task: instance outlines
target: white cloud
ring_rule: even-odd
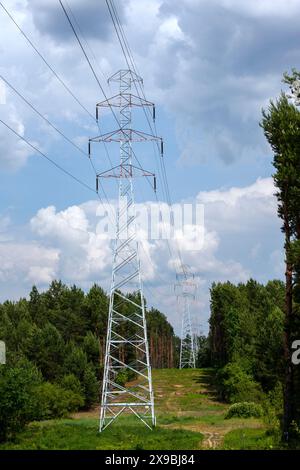
[[[203,191],[198,194],[197,198],[199,202],[204,204],[205,210],[206,223],[215,230],[223,232],[238,232],[242,233],[247,232],[257,232],[258,228],[267,227],[279,227],[279,222],[276,215],[277,210],[276,207],[275,189],[272,178],[258,178],[256,182],[248,186],[240,188],[234,187],[227,189],[221,189],[209,191]]]
[[[50,282],[58,273],[57,269],[58,265],[60,250],[56,248],[47,248],[43,245],[32,242],[15,242],[8,242],[0,243],[0,277],[2,282],[13,284],[22,281],[29,287],[32,283],[40,284],[44,285]]]
[[[0,123],[0,168],[3,170],[16,171],[23,167],[26,163],[28,159],[34,152],[25,142],[21,140],[10,130]],[[8,104],[0,105],[0,118],[5,122],[15,131],[23,137],[25,134],[25,127],[23,122],[13,106]]]

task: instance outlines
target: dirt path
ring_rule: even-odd
[[[221,435],[221,434],[214,432],[215,433],[209,432],[203,432],[205,438],[202,442],[202,448],[207,449],[215,449],[220,446],[223,440],[224,436]]]
[[[155,405],[158,427],[162,427],[172,429],[186,429],[184,430],[200,433],[204,436],[203,440],[199,443],[199,448],[210,450],[222,448],[225,435],[232,430],[246,427],[257,428],[262,427],[262,422],[258,420],[252,419],[245,420],[239,419],[224,419],[229,405],[221,402],[217,399],[214,383],[214,372],[209,369],[189,370],[167,369],[153,371],[153,378],[155,394]],[[79,412],[72,415],[73,419],[86,419],[99,417],[99,406],[92,410],[84,412]]]

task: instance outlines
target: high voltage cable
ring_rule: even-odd
[[[75,143],[61,131],[47,118],[40,112],[38,110],[34,105],[30,102],[6,79],[1,75],[0,74],[0,79],[18,95],[35,113],[40,117],[51,127],[59,134],[69,143],[80,152],[86,156],[88,156],[88,154]]]
[[[34,44],[28,36],[22,29],[19,25],[15,20],[11,14],[3,4],[0,0],[0,5],[5,12],[18,29],[23,36],[30,45],[57,79],[67,91],[73,98],[90,117],[94,120],[94,117],[87,109],[79,100],[64,81],[61,78],[47,61],[43,55],[42,55]]]
[[[109,0],[113,11],[126,49],[133,69],[135,73],[140,74],[135,63],[129,44],[122,26],[113,0]],[[162,168],[163,178],[163,182],[165,186],[166,190],[166,197],[168,205],[172,206],[165,165],[164,159],[159,157],[158,157]],[[113,16],[109,7],[108,0],[106,0],[107,5],[120,43],[124,56],[128,66],[130,67],[119,36]],[[149,109],[143,106],[143,110],[149,126],[151,132],[157,134],[156,124],[154,121],[154,132],[151,123],[147,114],[147,110],[149,114]],[[180,259],[181,268],[184,272],[182,257],[178,246],[178,242],[176,240],[178,255]],[[146,98],[143,87],[143,84],[139,83],[140,88],[144,99],[146,100]],[[135,86],[138,96],[141,97],[137,88],[137,84],[135,82]],[[156,141],[158,153],[159,153],[159,147]],[[171,249],[168,243],[169,250],[171,255]],[[155,148],[155,144],[153,141],[153,145]]]
[[[69,24],[82,51],[86,60],[99,87],[105,99],[108,101],[108,98],[106,93],[95,71],[79,37],[70,18],[70,17],[63,4],[62,0],[58,0],[61,6]],[[109,108],[112,113],[115,120],[118,126],[121,127],[120,124],[119,120],[113,108],[110,106]],[[138,158],[133,150],[132,151],[134,156],[140,166],[141,166],[141,164]],[[149,180],[149,177],[145,176],[150,185],[152,186]]]
[[[32,104],[32,103],[27,100],[11,83],[1,75],[0,74],[0,78],[4,81],[4,83],[12,89],[30,108],[62,137],[70,144],[85,156],[88,157],[88,153],[83,150],[78,146],[68,137],[61,131],[35,107]],[[97,174],[96,170],[92,161],[90,159],[90,163],[95,174]],[[107,196],[103,187],[102,189],[105,197],[108,203],[109,204],[110,204]]]
[[[130,66],[120,35],[121,34],[128,55],[131,62],[131,66],[136,73],[138,72],[127,40],[124,31],[122,27],[115,7],[112,0],[106,0],[106,3],[121,47],[127,65],[130,70]],[[166,197],[168,205],[171,206],[171,200],[164,160],[163,158],[159,158],[162,168],[163,178],[163,182],[165,186],[166,192]],[[149,126],[152,133],[157,133],[156,129],[156,125],[154,122],[154,131],[144,106],[143,105],[143,110]],[[176,240],[177,247],[177,251],[182,271],[184,272],[183,266],[184,267],[181,253],[178,246],[178,242]],[[139,84],[144,98],[145,100],[146,98],[144,91],[141,84]],[[172,252],[168,240],[167,241],[169,251],[172,258]],[[140,94],[136,83],[134,83],[138,95],[140,98]],[[156,141],[158,151],[160,150]],[[119,26],[120,34],[118,28]]]
[[[15,130],[4,121],[0,118],[0,122],[5,126],[20,139],[24,141],[30,147],[37,152],[46,159],[57,168],[64,173],[93,193],[97,192],[90,186],[71,173],[56,162],[48,156],[37,147],[31,143],[24,137]]]
[[[25,32],[23,30],[13,17],[12,15],[0,0],[0,5],[10,19],[15,25],[20,32],[39,57],[41,58],[44,63],[49,69],[65,89],[89,116],[95,123],[95,117],[88,111],[88,110],[80,101],[64,81],[58,74],[41,53]],[[108,159],[111,164],[110,157],[105,143],[104,144],[105,151]]]
[[[80,39],[71,20],[69,15],[64,6],[62,0],[59,0],[59,2],[67,19],[70,26],[81,49],[88,64],[97,83],[105,99],[108,100],[108,98],[103,87],[102,86],[93,66],[92,65]],[[118,126],[120,126],[120,123],[116,114],[112,107],[110,107],[110,109],[116,121]],[[135,153],[133,151],[133,154],[137,161],[140,166],[141,166],[141,164]],[[148,257],[152,265],[154,266],[150,257]],[[75,18],[71,10],[69,6],[69,8],[73,17]],[[147,177],[147,180],[150,184],[152,188],[152,186]],[[144,248],[143,249],[145,252]]]
[[[22,29],[1,1],[0,5],[5,12],[29,44],[53,74],[66,90],[88,115],[95,121],[95,118],[79,100],[54,69],[47,61],[27,35]],[[43,152],[36,146],[32,144],[4,121],[0,120],[2,124],[35,151],[52,164],[59,170],[90,191],[97,195],[100,202],[104,206],[101,196],[91,187],[64,168]],[[89,156],[86,152],[78,146],[59,129],[36,108],[10,83],[2,75],[0,77],[3,81],[38,115],[70,144],[84,155]],[[101,90],[105,97],[105,93],[87,56],[82,46],[85,57],[86,57]],[[103,187],[101,186],[102,190],[110,208],[112,209],[112,207],[105,192]],[[154,266],[152,261],[141,243],[142,248],[152,265]],[[96,175],[97,173],[96,169],[91,159],[89,159],[91,165]],[[110,157],[105,144],[104,145],[107,157],[111,163]],[[74,33],[78,40],[79,44],[81,44],[79,39],[74,29]],[[79,28],[79,26],[73,14],[72,15]],[[99,125],[97,122],[99,130],[100,131]]]
[[[133,54],[132,53],[118,14],[117,10],[114,4],[114,0],[106,0],[110,15],[112,20],[127,64],[130,68],[123,45],[117,30],[115,22],[116,21],[126,49],[132,67],[135,72],[139,75],[139,72],[134,60]],[[163,181],[166,187],[166,198],[168,201],[169,205],[171,205],[171,200],[168,182],[166,172],[164,160],[159,157],[160,163],[161,164],[164,181]],[[154,132],[153,130],[151,122],[146,112],[150,113],[150,111],[146,106],[146,109],[143,105],[143,110],[149,126],[152,133],[157,134],[156,124],[154,121]],[[135,82],[135,87],[138,94],[140,96],[136,86],[140,87],[143,97],[146,101],[146,98],[143,87],[143,84],[139,82],[138,85]],[[156,141],[157,148],[159,153],[158,143]],[[110,10],[109,3],[110,3],[112,10]],[[113,13],[115,17],[114,21]],[[153,147],[155,144],[153,141]]]
[[[132,69],[139,75],[138,71],[135,64],[130,48],[120,21],[118,15],[118,14],[113,2],[106,0],[106,4],[115,30],[117,35],[118,40],[120,45],[126,62],[129,69],[133,68]],[[153,130],[146,111],[150,112],[150,110],[146,107],[142,106],[143,110],[152,134],[157,133],[155,128],[155,133]],[[137,87],[139,85],[143,94],[143,99],[146,99],[145,94],[143,93],[142,84],[134,82],[135,90],[140,98],[140,94]],[[127,56],[128,55],[131,65],[129,64]],[[127,55],[125,51],[125,47],[127,51]],[[158,165],[158,173],[159,171],[159,163]],[[121,40],[120,34],[123,38]],[[162,183],[166,184],[163,180]],[[153,147],[155,144],[153,141]],[[159,161],[161,159],[159,155]],[[156,143],[158,147],[158,143],[156,142]]]
[[[57,79],[65,89],[81,107],[91,118],[95,122],[96,122],[95,118],[79,100],[76,96],[57,73],[54,69],[48,62],[31,40],[16,21],[6,7],[0,1],[0,5],[5,12],[29,44],[34,50]],[[88,155],[73,142],[69,139],[46,118],[40,113],[13,87],[6,81],[7,85],[11,87],[22,99],[54,129],[80,151],[88,156]],[[107,149],[105,143],[104,143],[107,158],[111,162],[109,154]],[[96,175],[97,172],[90,158],[90,163]],[[104,188],[101,188],[107,201],[109,202],[104,190]],[[4,77],[1,78],[5,81]]]

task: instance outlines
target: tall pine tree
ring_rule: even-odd
[[[285,250],[285,313],[284,346],[285,373],[284,386],[284,399],[283,432],[284,438],[288,439],[292,421],[297,418],[297,396],[298,392],[295,380],[295,367],[291,362],[292,348],[292,343],[297,333],[297,321],[298,311],[296,293],[297,266],[299,266],[299,252],[296,248],[300,238],[300,111],[291,103],[283,92],[276,102],[271,101],[268,110],[263,112],[263,118],[261,124],[265,135],[274,153],[273,163],[275,170],[273,177],[277,189],[278,213],[283,222],[282,228],[285,238],[284,246]]]

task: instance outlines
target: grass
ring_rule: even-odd
[[[0,445],[0,449],[37,449],[70,450],[76,449],[131,450],[138,449],[161,450],[189,450],[219,448],[230,449],[268,449],[272,448],[274,437],[266,435],[266,428],[261,419],[254,419],[234,418],[229,420],[225,418],[229,405],[218,401],[213,384],[214,380],[214,371],[209,369],[200,370],[184,369],[153,370],[153,376],[157,422],[157,427],[152,431],[148,429],[133,416],[121,416],[115,423],[99,435],[98,428],[99,409],[74,414],[73,419],[49,421],[30,424],[23,433],[19,434],[15,441]]]
[[[229,450],[233,449],[236,450],[271,450],[277,447],[275,441],[274,436],[267,433],[265,429],[242,428],[240,429],[236,429],[231,431],[225,435],[223,447],[224,449]]]
[[[34,423],[27,427],[26,431],[20,434],[14,442],[2,444],[0,449],[29,450],[135,450],[139,449],[156,450],[170,450],[174,449],[187,450],[199,449],[203,438],[202,434],[186,430],[172,429],[167,429],[158,427],[153,431],[141,426],[135,419],[130,417],[127,419],[123,417],[117,422],[102,433],[98,432],[99,421],[94,419],[62,420]]]

